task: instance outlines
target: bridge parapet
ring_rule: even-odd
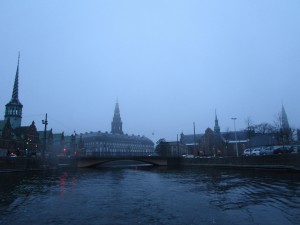
[[[77,167],[82,168],[92,167],[95,166],[103,164],[108,162],[117,161],[130,160],[147,163],[151,164],[155,166],[168,166],[169,163],[171,158],[170,157],[152,156],[86,156],[84,157],[78,157],[77,160]]]

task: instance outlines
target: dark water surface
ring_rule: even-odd
[[[194,168],[177,169],[150,167],[134,167],[130,168],[106,168],[88,169],[72,171],[68,170],[19,173],[0,173],[0,224],[86,224],[176,224],[180,225],[197,224],[220,224],[224,225],[257,224],[276,224],[281,225],[300,224],[300,173],[276,172],[246,171]]]

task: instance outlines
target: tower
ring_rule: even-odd
[[[218,124],[217,114],[216,113],[216,109],[215,111],[215,122],[214,131],[216,134],[220,134],[220,128]]]
[[[113,120],[111,124],[111,133],[116,134],[123,134],[122,127],[122,123],[120,115],[119,105],[117,101],[114,112]]]
[[[19,63],[20,55],[19,53],[18,60],[17,68],[16,72],[14,84],[12,95],[12,97],[9,103],[6,104],[5,117],[4,116],[5,120],[11,119],[10,120],[10,121],[12,128],[20,127],[21,126],[22,112],[23,105],[20,102],[18,96],[18,91],[19,73]]]
[[[284,106],[282,105],[281,120],[281,125],[283,129],[287,129],[291,128],[289,126],[288,117],[287,119],[287,114],[286,114]]]

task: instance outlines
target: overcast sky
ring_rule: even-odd
[[[118,98],[124,133],[145,135],[155,141],[161,138],[176,140],[176,134],[192,134],[195,121],[197,134],[204,132],[207,127],[213,128],[216,108],[221,131],[234,130],[232,117],[236,117],[237,131],[246,127],[245,121],[249,116],[254,123],[268,122],[272,124],[284,103],[290,125],[295,128],[300,128],[300,106],[299,102],[300,74],[300,0],[217,0],[134,0],[88,0],[84,1],[66,0],[39,1],[27,0],[9,0],[0,2],[0,100],[0,118],[4,119],[5,105],[11,98],[17,63],[18,51],[21,51],[19,87],[19,99],[24,106],[22,125],[28,125],[34,120],[39,130],[43,129],[41,121],[48,112],[49,127],[55,134],[63,131],[67,134],[95,131],[110,131],[115,104]]]

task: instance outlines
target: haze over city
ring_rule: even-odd
[[[280,1],[129,1],[4,1],[0,2],[0,57],[0,91],[0,119],[4,117],[5,104],[10,100],[17,66],[18,52],[20,52],[19,89],[19,99],[24,106],[22,124],[29,124],[34,120],[38,129],[43,130],[42,120],[48,112],[49,127],[56,133],[63,131],[67,134],[95,131],[110,131],[115,104],[119,102],[124,133],[144,135],[155,141],[161,138],[174,141],[178,133],[192,134],[194,121],[197,133],[203,132],[208,127],[213,127],[216,108],[221,131],[234,130],[232,117],[236,117],[237,131],[246,127],[245,120],[250,117],[255,124],[264,122],[273,123],[283,104],[292,128],[300,128],[299,86],[300,64],[300,1]]]

